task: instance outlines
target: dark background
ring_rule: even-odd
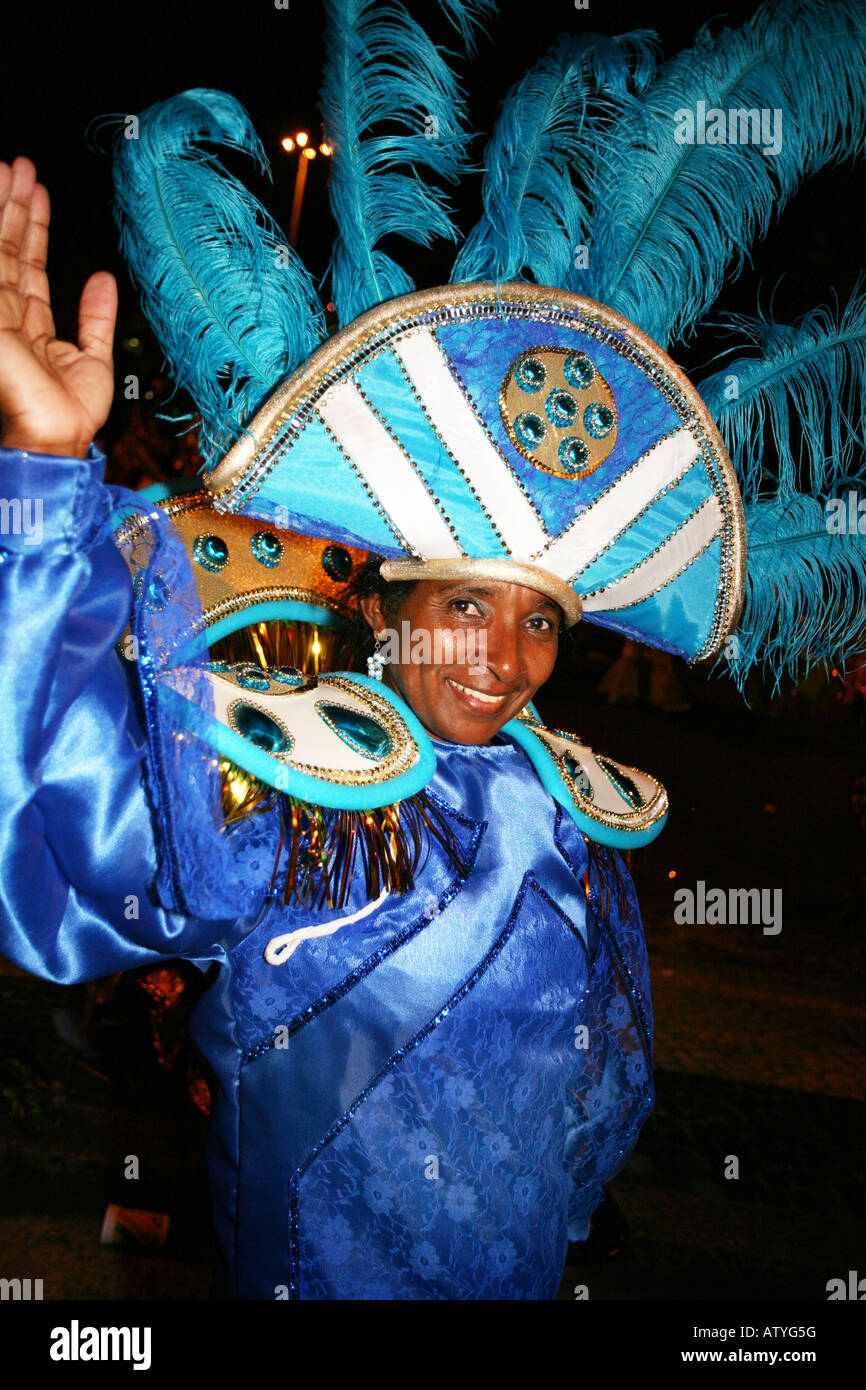
[[[108,113],[130,114],[192,87],[213,87],[233,93],[249,110],[273,166],[273,186],[255,177],[247,160],[238,168],[284,229],[288,227],[294,167],[278,145],[283,135],[302,126],[320,138],[317,96],[325,54],[322,6],[314,0],[290,0],[289,10],[276,10],[271,0],[248,0],[244,3],[138,4],[26,4],[7,5],[3,25],[0,156],[7,160],[22,152],[33,159],[53,198],[52,275],[59,327],[72,332],[77,295],[86,276],[95,269],[114,269],[123,287],[123,319],[134,311],[135,299],[116,251],[108,158],[88,147],[88,123]],[[697,0],[687,5],[633,3],[629,0],[594,0],[586,12],[563,0],[529,4],[506,0],[488,38],[480,38],[476,58],[456,64],[470,89],[470,129],[480,133],[472,149],[478,162],[504,93],[560,32],[656,30],[666,57],[690,44],[699,26],[712,20],[714,29],[741,23],[756,9],[752,1]],[[806,184],[735,287],[729,287],[718,306],[753,312],[763,282],[763,304],[777,281],[776,314],[783,322],[825,300],[834,285],[845,302],[861,263],[863,178],[849,167],[827,169]],[[325,160],[317,159],[309,173],[299,251],[315,277],[325,274],[334,230],[327,205]],[[426,253],[401,248],[420,286],[445,282],[455,252],[447,243]],[[455,48],[459,39],[436,4],[412,2],[409,9],[440,42]],[[468,232],[480,210],[480,174],[466,179],[460,191],[460,224]]]

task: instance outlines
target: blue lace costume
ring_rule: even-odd
[[[267,816],[252,817],[212,846],[212,856],[180,862],[186,908],[161,886],[166,824],[142,778],[146,736],[116,651],[133,603],[129,573],[113,542],[109,522],[113,508],[131,495],[101,486],[102,456],[71,460],[3,452],[6,497],[42,498],[41,527],[3,538],[0,593],[3,698],[2,951],[29,971],[66,984],[175,956],[222,967],[194,1016],[194,1039],[217,1077],[208,1164],[228,1296],[249,1299],[552,1299],[560,1282],[567,1241],[584,1239],[602,1188],[627,1158],[652,1103],[650,1002],[645,949],[634,890],[624,868],[626,911],[602,916],[582,834],[542,785],[526,754],[510,739],[479,747],[437,743],[431,798],[449,823],[469,871],[464,875],[435,843],[415,888],[327,935],[302,940],[283,965],[269,965],[262,954],[271,940],[335,913],[304,914],[269,895],[276,827]],[[365,904],[360,882],[342,912],[350,916]],[[179,790],[174,825],[185,812]]]

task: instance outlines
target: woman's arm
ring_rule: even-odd
[[[126,670],[114,647],[123,634],[133,601],[129,572],[110,535],[110,494],[100,481],[104,459],[93,450],[88,461],[8,451],[0,451],[7,515],[41,516],[41,526],[1,536],[0,591],[0,789],[0,950],[27,970],[63,982],[99,977],[171,954],[213,960],[230,925],[162,909],[151,890],[157,867],[156,839],[143,779],[144,738],[130,694]]]
[[[107,415],[112,389],[111,344],[116,299],[112,276],[91,276],[80,302],[80,348],[54,339],[45,268],[49,203],[29,161],[17,159],[11,168],[0,164],[0,441],[0,593],[0,780],[3,808],[0,818],[0,950],[28,970],[64,982],[97,977],[172,953],[214,959],[223,924],[198,920],[162,909],[150,892],[157,866],[154,831],[142,777],[144,742],[116,646],[129,617],[133,599],[128,571],[110,536],[110,494],[101,481],[104,460],[88,443]]]

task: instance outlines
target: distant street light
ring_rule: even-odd
[[[298,158],[289,230],[289,243],[291,247],[296,248],[306,182],[308,165],[316,158],[317,150],[309,143],[310,137],[306,131],[295,132],[294,137],[286,136],[281,141],[281,147],[286,153],[293,154],[297,148]],[[318,146],[318,152],[324,157],[330,157],[334,151],[330,142],[324,141]]]

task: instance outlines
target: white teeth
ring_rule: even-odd
[[[506,697],[502,696],[492,696],[471,688],[463,686],[450,678],[447,678],[452,685],[456,688],[467,693],[483,702],[499,704]]]

